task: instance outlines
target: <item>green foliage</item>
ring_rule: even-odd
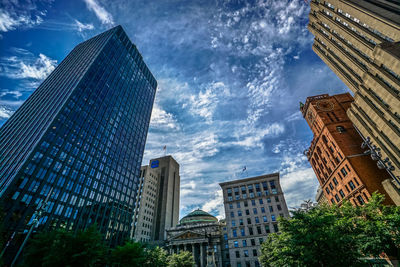
[[[97,231],[96,226],[92,226],[84,231],[80,231],[76,234],[61,229],[48,232],[43,232],[32,238],[30,241],[25,254],[24,265],[28,266],[95,266],[100,264],[104,261],[104,257],[106,252],[106,248],[102,240],[101,234]]]
[[[173,254],[168,257],[168,266],[171,267],[192,267],[196,264],[195,263],[192,255],[193,254],[187,251],[183,251],[178,254]]]
[[[149,267],[164,267],[168,266],[168,256],[167,252],[163,249],[157,246],[151,249],[146,249],[146,260],[144,266]]]
[[[378,257],[383,251],[388,255],[399,257],[400,213],[399,207],[382,206],[383,196],[374,194],[368,204],[360,207],[354,207],[349,203],[344,203],[341,207],[333,206],[319,206],[308,211],[294,211],[291,219],[280,218],[281,234],[271,234],[262,246],[260,260],[263,266],[363,266],[362,258],[369,257]]]
[[[141,266],[145,263],[146,259],[146,255],[143,247],[141,243],[136,242],[132,241],[127,241],[123,246],[119,246],[111,252],[111,266],[115,266],[124,267],[133,266],[131,267]]]

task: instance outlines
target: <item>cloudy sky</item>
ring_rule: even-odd
[[[143,165],[148,164],[149,159],[164,155],[163,146],[179,162],[181,169],[181,217],[196,207],[223,217],[222,194],[218,183],[225,181],[276,172],[280,172],[282,185],[289,208],[297,206],[305,199],[314,199],[318,183],[310,166],[302,153],[310,144],[312,134],[299,111],[299,102],[310,96],[325,93],[333,94],[349,91],[346,87],[314,53],[311,49],[313,37],[307,30],[309,6],[302,0],[242,0],[232,1],[212,0],[162,0],[158,1],[138,0],[132,1],[118,0],[18,1],[0,0],[0,126],[4,123],[40,83],[77,44],[115,25],[122,25],[143,56],[145,61],[158,81],[158,88],[145,150]]]

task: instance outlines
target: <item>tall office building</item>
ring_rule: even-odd
[[[341,204],[343,200],[348,200],[355,206],[364,204],[371,196],[373,192],[377,191],[386,195],[386,204],[393,204],[392,199],[386,194],[381,182],[391,177],[386,171],[379,169],[370,156],[370,152],[365,154],[366,149],[362,149],[360,145],[362,140],[349,119],[346,113],[355,99],[348,93],[338,95],[330,96],[327,94],[310,97],[308,97],[305,104],[300,107],[302,113],[314,135],[311,145],[306,154],[315,173],[326,198],[329,203],[337,204]]]
[[[142,166],[139,178],[139,185],[137,189],[136,201],[134,213],[134,225],[132,229],[132,239],[142,242],[148,242],[153,241],[154,237],[154,227],[156,211],[158,201],[159,181],[159,173],[155,171],[149,166]]]
[[[374,157],[378,162],[379,167],[387,170],[392,177],[383,182],[385,189],[399,205],[400,201],[400,55],[400,6],[398,1],[390,0],[370,0],[366,1],[358,0],[312,0],[308,28],[315,37],[313,50],[338,76],[350,89],[354,94],[354,101],[347,113],[349,117],[370,149],[374,150]]]
[[[166,230],[176,226],[179,221],[180,182],[179,165],[171,155],[159,158],[151,159],[148,166],[142,166],[140,178],[140,183],[137,192],[137,201],[135,211],[135,216],[133,236],[135,240],[155,243],[163,245],[167,238],[167,234]]]
[[[10,234],[14,232],[12,244],[23,238],[36,206],[49,195],[47,207],[39,221],[39,229],[58,227],[74,230],[96,223],[109,242],[116,244],[128,238],[132,227],[137,182],[157,84],[138,51],[131,42],[121,26],[117,26],[76,46],[72,51],[2,127],[0,131],[0,179],[1,199],[6,216],[4,221],[6,229]]]
[[[289,218],[289,213],[280,184],[279,172],[250,178],[220,183],[223,193],[224,204],[226,219],[228,237],[229,255],[231,266],[255,267],[260,266],[258,259],[260,252],[260,246],[268,234],[279,231],[277,221],[278,216]]]

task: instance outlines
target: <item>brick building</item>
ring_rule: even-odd
[[[330,203],[341,204],[344,199],[348,199],[354,205],[361,205],[368,201],[373,192],[377,191],[384,194],[386,198],[385,204],[393,204],[392,200],[387,194],[382,185],[382,181],[391,177],[386,171],[379,169],[374,161],[370,158],[370,151],[361,148],[362,140],[349,119],[346,113],[355,99],[348,93],[331,96],[326,94],[308,97],[305,104],[300,107],[302,113],[314,134],[310,147],[306,153],[326,197]]]

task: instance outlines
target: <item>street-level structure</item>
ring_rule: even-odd
[[[179,165],[173,157],[170,155],[150,160],[149,165],[141,167],[141,173],[137,190],[137,199],[135,207],[134,228],[132,234],[132,238],[138,241],[149,242],[160,245],[163,245],[167,237],[166,230],[176,226],[179,221],[180,182]]]
[[[289,213],[280,183],[279,173],[274,173],[265,175],[237,180],[220,183],[223,193],[224,206],[226,217],[230,264],[236,267],[255,267],[260,266],[258,259],[261,244],[266,238],[269,233],[279,232],[277,220],[279,216],[289,218]]]
[[[117,26],[76,46],[0,129],[0,196],[5,214],[5,229],[12,238],[5,255],[12,255],[28,226],[35,218],[31,217],[37,206],[50,194],[46,208],[39,218],[39,230],[61,227],[70,230],[83,229],[95,223],[108,241],[115,245],[129,238],[133,221],[133,214],[138,179],[157,83],[136,47],[132,43],[121,26]]]
[[[345,200],[349,200],[355,206],[362,205],[370,199],[372,193],[376,191],[385,195],[385,204],[393,204],[391,197],[387,194],[381,182],[391,177],[385,170],[379,169],[375,163],[371,158],[371,151],[361,148],[362,139],[347,116],[346,112],[350,107],[354,100],[352,96],[348,93],[331,96],[326,94],[308,97],[304,105],[301,104],[300,109],[314,135],[310,147],[305,153],[317,177],[321,187],[330,204],[340,204]]]
[[[400,205],[400,59],[400,6],[398,1],[384,0],[370,0],[366,1],[356,0],[313,0],[309,2],[311,6],[308,29],[315,37],[313,48],[315,52],[353,92],[355,101],[347,112],[350,119],[368,146],[374,153],[374,158],[379,167],[387,170],[391,177],[382,183],[385,188],[397,205]]]
[[[224,221],[220,221],[215,217],[208,213],[198,209],[190,213],[181,219],[178,225],[167,230],[166,248],[170,254],[179,253],[182,251],[187,251],[191,252],[195,261],[195,266],[200,267],[212,266],[221,267],[229,266],[227,242],[227,238],[223,235],[226,225]]]

